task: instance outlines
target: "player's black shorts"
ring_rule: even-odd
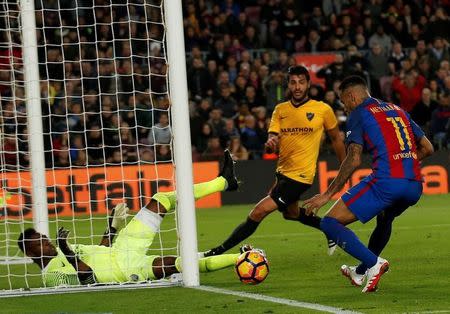
[[[276,173],[276,180],[275,184],[270,192],[271,199],[272,198],[278,206],[278,210],[282,212],[286,210],[288,206],[295,202],[299,200],[301,195],[307,190],[311,187],[311,184],[302,183],[289,178],[285,176],[280,173]]]

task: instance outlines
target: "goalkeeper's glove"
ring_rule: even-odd
[[[120,203],[113,208],[111,227],[113,227],[117,232],[121,230],[126,224],[126,219],[128,215],[129,208],[127,207],[126,203]]]

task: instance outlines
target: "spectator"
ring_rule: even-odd
[[[393,44],[393,48],[388,60],[390,71],[390,72],[394,74],[399,72],[401,68],[401,62],[405,60],[407,57],[405,54],[402,50],[402,45],[400,42],[396,42]]]
[[[433,142],[439,150],[446,146],[446,137],[448,132],[450,117],[450,94],[442,92],[439,96],[439,102],[438,106],[432,113],[430,124],[430,128]]]
[[[390,36],[385,33],[384,28],[381,24],[377,26],[376,33],[373,34],[369,39],[369,47],[371,48],[375,45],[377,44],[381,46],[384,53],[386,54],[391,50],[392,46],[392,40]]]
[[[351,73],[348,68],[345,67],[344,62],[344,56],[341,54],[337,54],[334,62],[324,67],[317,72],[317,77],[325,79],[325,84],[327,89],[331,89],[334,81],[341,80],[345,77]]]
[[[247,115],[245,118],[245,124],[241,131],[241,139],[243,144],[250,152],[253,159],[261,159],[264,144],[267,136],[264,131],[257,127],[255,117],[252,115]]]
[[[422,129],[427,130],[429,129],[429,124],[431,120],[431,116],[433,112],[438,106],[437,102],[431,99],[431,90],[428,88],[424,88],[422,91],[421,100],[414,108],[411,112],[411,117]]]
[[[323,43],[321,37],[319,33],[316,29],[313,29],[309,31],[309,32],[307,40],[305,44],[305,51],[307,52],[311,52],[313,53],[323,51]]]
[[[169,124],[169,117],[167,112],[160,112],[158,122],[156,125],[152,127],[148,136],[148,142],[152,145],[164,144],[168,144],[170,143],[172,139],[172,135],[171,128]]]
[[[448,49],[445,44],[443,39],[440,37],[435,37],[431,48],[428,53],[428,55],[430,66],[431,71],[434,72],[438,70],[441,62],[442,60],[449,61],[450,59],[450,55]]]
[[[242,145],[241,140],[239,136],[233,136],[235,137],[231,137],[229,147],[229,149],[231,153],[236,160],[248,160],[249,158],[249,154],[246,148]]]
[[[203,61],[199,58],[193,59],[193,66],[191,71],[187,74],[188,80],[188,85],[192,98],[197,98],[201,99],[201,98],[213,95],[214,85],[214,79],[210,76],[209,72],[205,69]]]
[[[225,48],[225,45],[223,37],[219,37],[214,41],[214,45],[213,48],[210,52],[208,59],[211,60],[215,60],[220,71],[223,71],[226,65],[226,61],[229,55]]]
[[[400,76],[395,75],[392,84],[394,92],[398,94],[399,101],[402,108],[408,112],[411,112],[416,105],[421,99],[422,90],[425,86],[425,78],[417,73],[416,71],[410,71],[405,74],[401,73]]]
[[[383,94],[382,91],[386,90],[386,85],[390,85],[390,78],[388,78],[390,73],[388,61],[387,57],[383,52],[382,48],[380,44],[374,44],[371,48],[370,52],[367,56],[368,67],[370,75],[371,86],[372,90],[371,89],[372,94],[376,97],[389,96],[389,97],[383,97],[388,99],[390,98],[390,93]]]
[[[170,145],[156,145],[156,157],[155,162],[159,163],[164,162],[171,162],[172,160],[172,154]]]
[[[234,137],[240,137],[239,130],[236,128],[234,120],[230,119],[225,119],[225,126],[223,131],[220,137],[222,147],[227,147],[229,144],[230,139]]]
[[[224,132],[226,124],[226,120],[222,116],[222,112],[221,110],[217,108],[213,108],[210,113],[208,123],[212,128],[213,129],[213,133],[219,136],[221,136]]]
[[[215,135],[212,127],[209,123],[205,122],[202,126],[201,132],[199,136],[196,141],[197,145],[196,144],[196,148],[199,153],[203,153],[206,149],[208,144],[209,139]]]
[[[256,32],[256,30],[254,26],[250,25],[245,28],[245,33],[242,39],[242,44],[245,49],[260,49],[262,46],[259,38]]]
[[[288,8],[282,21],[282,27],[281,32],[283,41],[284,49],[289,53],[293,53],[295,50],[297,41],[304,37],[303,28],[299,19],[296,13],[292,8]]]
[[[228,118],[234,118],[236,114],[237,108],[237,103],[235,99],[231,96],[231,89],[229,84],[222,84],[220,87],[220,98],[214,103],[214,107],[219,109],[222,111],[223,117]]]
[[[285,87],[284,76],[283,72],[279,71],[273,71],[271,76],[266,85],[267,95],[267,104],[266,106],[270,113],[274,110],[276,104],[282,102],[285,97]]]
[[[207,161],[220,160],[220,159],[223,155],[223,149],[220,143],[220,138],[217,136],[212,136],[212,137],[208,139],[208,142],[207,147],[203,153],[202,152],[201,160],[203,161]]]

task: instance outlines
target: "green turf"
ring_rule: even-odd
[[[450,311],[450,253],[447,240],[450,236],[450,215],[449,211],[450,195],[423,196],[419,204],[409,209],[395,223],[391,241],[382,255],[391,262],[390,272],[384,276],[376,293],[362,294],[359,288],[352,287],[339,271],[341,264],[352,264],[356,261],[339,249],[333,257],[327,257],[325,239],[321,233],[293,221],[284,221],[278,213],[271,215],[248,241],[254,245],[265,249],[272,269],[265,282],[258,286],[245,286],[239,282],[232,269],[201,275],[201,284],[239,291],[252,292],[265,295],[349,309],[366,313],[394,313],[436,311]],[[302,313],[308,313],[312,311],[272,303],[181,288],[162,288],[73,294],[69,295],[39,296],[3,299],[0,311],[9,313],[30,312],[66,312],[77,313],[112,312],[117,313],[158,312],[175,313],[209,312]],[[199,249],[204,250],[218,243],[244,218],[251,206],[230,206],[217,209],[201,209],[197,210]],[[374,223],[364,225],[356,223],[350,227],[366,242]],[[90,227],[79,224],[76,233],[80,234]],[[4,288],[9,284],[2,276],[0,287]],[[101,230],[103,221],[99,221],[94,230]],[[0,275],[5,275],[5,266],[0,266]],[[28,272],[36,272],[34,265],[28,267]],[[38,284],[38,277],[31,281],[32,285]],[[169,234],[166,241],[174,242]],[[17,271],[17,265],[11,269]]]

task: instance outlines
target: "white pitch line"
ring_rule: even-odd
[[[427,314],[444,313],[450,313],[450,310],[437,310],[435,311],[429,311],[413,312],[406,312],[403,314]]]
[[[208,286],[200,286],[198,287],[194,287],[194,289],[215,293],[221,294],[230,295],[264,301],[286,305],[294,307],[309,309],[325,312],[331,313],[348,314],[360,314],[360,312],[351,311],[339,308],[313,303],[302,302],[294,300],[274,297],[269,296],[265,295],[245,292],[240,291],[236,291]]]

